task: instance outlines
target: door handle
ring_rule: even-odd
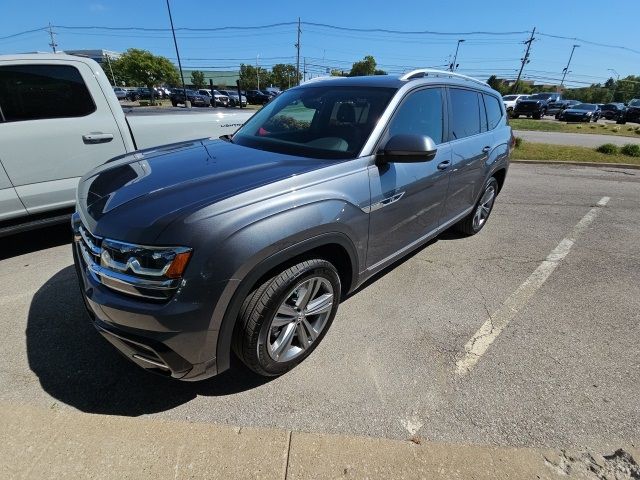
[[[491,149],[491,147],[489,146],[485,146],[482,150],[483,153],[488,153]]]
[[[107,133],[96,132],[94,133],[86,134],[82,136],[83,142],[86,144],[92,144],[107,143],[112,141],[114,137],[113,134]]]
[[[446,170],[450,165],[450,161],[448,160],[446,161],[444,161],[438,164],[437,169],[440,170]]]

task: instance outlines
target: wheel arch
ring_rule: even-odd
[[[353,243],[345,234],[337,232],[318,235],[298,243],[272,255],[257,263],[239,283],[226,307],[219,329],[216,348],[216,368],[218,374],[230,367],[231,345],[233,338],[234,330],[242,304],[247,296],[255,287],[278,271],[311,256],[315,258],[324,258],[335,265],[341,280],[342,290],[342,297],[351,291],[357,283],[359,269],[357,252]]]

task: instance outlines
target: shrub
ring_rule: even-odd
[[[613,127],[611,131],[614,132],[618,132],[622,129],[619,127]]]
[[[636,157],[640,157],[640,145],[636,144],[626,144],[620,149],[621,153],[627,156]]]
[[[597,150],[595,151],[605,154],[609,155],[613,155],[618,154],[618,148],[616,145],[609,143],[601,145],[595,149]]]
[[[591,125],[590,127],[591,129],[595,129],[598,127],[595,125]]]
[[[521,137],[515,137],[515,148],[520,148],[522,146],[523,140]]]

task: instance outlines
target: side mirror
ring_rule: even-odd
[[[412,134],[399,134],[391,137],[381,151],[377,154],[377,163],[382,164],[395,162],[400,163],[423,162],[432,160],[435,156],[437,152],[437,148],[434,142],[429,136]]]

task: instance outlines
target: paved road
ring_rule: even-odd
[[[606,452],[637,441],[640,436],[640,315],[640,175],[638,171],[556,166],[513,165],[488,226],[480,235],[467,239],[449,233],[392,269],[344,302],[327,338],[307,361],[281,378],[264,381],[240,366],[214,379],[194,384],[175,382],[140,371],[117,354],[88,324],[74,277],[66,227],[16,237],[0,242],[0,317],[2,364],[0,371],[0,403],[128,416],[143,416],[250,427],[273,427],[297,431],[360,434],[404,440],[414,433],[426,440],[489,445],[591,448]],[[490,319],[503,329],[467,374],[456,374],[456,363],[465,357],[465,346]],[[514,311],[503,326],[505,304]],[[606,206],[595,206],[605,197],[611,197]],[[549,277],[540,283],[544,271]]]
[[[544,143],[560,145],[580,146],[594,148],[606,143],[612,143],[619,146],[631,143],[640,144],[640,138],[632,137],[627,137],[611,135],[591,134],[553,132],[552,132],[514,130],[515,136],[520,137],[527,141],[535,143]]]

